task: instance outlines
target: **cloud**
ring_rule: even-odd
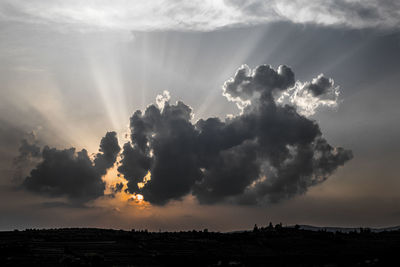
[[[76,153],[75,148],[64,149],[62,150],[45,146],[41,152],[41,161],[30,173],[25,179],[22,184],[22,188],[32,192],[46,195],[52,197],[65,197],[72,203],[83,203],[95,199],[100,196],[104,195],[105,183],[102,179],[108,168],[112,167],[120,150],[115,132],[109,132],[101,139],[100,152],[96,154],[94,161],[91,160],[86,150],[84,149]]]
[[[160,204],[164,204],[171,199],[179,199],[190,192],[194,183],[201,173],[198,165],[197,144],[196,140],[197,134],[195,127],[190,121],[192,112],[191,108],[182,102],[172,105],[166,102],[162,110],[154,105],[150,105],[143,114],[139,111],[135,112],[130,121],[131,135],[131,140],[132,144],[126,143],[122,155],[121,165],[118,169],[128,181],[128,191],[132,193],[139,192],[144,195],[146,199],[152,203]],[[141,190],[136,184],[142,182],[143,178],[151,169],[151,178]]]
[[[121,182],[119,183],[114,184],[116,185],[111,185],[110,187],[111,193],[105,196],[107,196],[113,198],[115,198],[115,195],[118,193],[122,192],[123,186],[124,188],[124,184]]]
[[[329,26],[341,26],[353,28],[368,28],[372,27],[387,28],[398,28],[400,25],[400,2],[393,0],[367,0],[363,1],[353,0],[315,0],[311,1],[305,0],[272,0],[268,1],[254,0],[247,0],[243,1],[237,0],[228,0],[227,3],[234,6],[250,17],[256,18],[260,20],[270,18],[271,20],[288,21],[295,23],[308,23]]]
[[[116,132],[107,132],[105,136],[101,139],[100,148],[99,150],[100,152],[96,154],[94,161],[94,167],[101,175],[105,175],[107,170],[113,166],[120,151],[121,150],[119,146],[118,141],[116,134]]]
[[[228,100],[236,103],[239,109],[243,110],[247,106],[251,104],[252,99],[255,99],[261,96],[261,93],[263,93],[262,97],[272,98],[272,91],[275,90],[281,91],[290,87],[295,83],[294,74],[291,69],[285,66],[279,66],[277,71],[273,70],[269,65],[262,65],[256,68],[252,74],[248,65],[242,65],[236,73],[234,78],[232,78],[226,82],[223,87],[223,94]]]
[[[162,110],[164,108],[166,101],[167,103],[170,99],[170,93],[167,91],[163,91],[163,94],[161,95],[157,95],[156,99],[156,103],[158,107],[158,108]]]
[[[21,142],[21,145],[19,149],[19,155],[15,160],[16,162],[23,161],[31,157],[34,158],[40,157],[41,153],[40,152],[40,147],[36,144],[34,143],[32,144],[27,141],[27,139],[23,139]]]
[[[128,181],[127,192],[142,194],[146,200],[154,204],[162,205],[171,200],[178,200],[189,194],[193,194],[201,203],[210,203],[227,202],[249,204],[275,202],[305,193],[309,187],[323,182],[340,166],[352,158],[351,151],[329,145],[322,136],[318,123],[297,112],[296,101],[285,104],[278,102],[279,96],[286,93],[290,95],[300,82],[295,82],[294,72],[288,66],[281,66],[276,70],[267,65],[261,65],[252,70],[244,64],[236,73],[234,77],[225,82],[222,93],[228,100],[236,103],[241,110],[240,115],[227,118],[223,121],[218,118],[202,119],[192,124],[192,109],[181,101],[171,105],[166,99],[161,108],[150,104],[144,112],[136,111],[130,119],[131,141],[124,145],[121,163],[118,169]],[[320,75],[311,82],[302,83],[302,88],[318,101],[323,101],[323,97],[335,88],[332,80]],[[152,178],[142,187],[138,187],[149,170]]]
[[[13,178],[15,182],[19,182],[23,179],[23,175],[28,171],[32,164],[37,164],[41,157],[41,150],[36,139],[34,132],[30,132],[26,137],[27,138],[22,139],[20,146],[18,150],[19,152],[18,156],[14,158],[13,162],[15,169],[14,176]]]
[[[129,30],[140,31],[163,30],[186,30],[209,31],[225,27],[260,24],[275,21],[290,21],[296,23],[310,23],[331,26],[343,26],[353,28],[377,27],[384,28],[398,28],[400,20],[400,2],[393,0],[367,0],[363,1],[353,0],[317,0],[313,1],[301,0],[245,0],[187,1],[165,0],[140,1],[115,0],[83,1],[73,0],[69,1],[55,0],[51,1],[43,0],[33,1],[11,0],[3,0],[0,4],[0,20],[18,22],[44,24],[64,29],[85,30]]]
[[[305,89],[306,89],[311,92],[313,96],[317,97],[321,95],[325,94],[330,91],[334,88],[334,81],[331,79],[324,77],[323,73],[322,75],[321,73],[317,78],[313,79],[312,82],[307,84]]]
[[[282,105],[286,104],[290,104],[295,107],[300,114],[305,116],[309,116],[314,115],[317,109],[323,107],[333,108],[338,106],[339,94],[340,94],[338,86],[335,86],[333,79],[325,77],[323,74],[320,74],[310,82],[300,83],[302,82],[296,82],[294,86],[283,92],[279,96],[276,101]]]

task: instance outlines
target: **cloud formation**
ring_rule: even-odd
[[[400,2],[393,0],[367,0],[363,1],[353,0],[318,0],[314,1],[302,0],[226,0],[204,1],[199,0],[191,1],[161,0],[145,1],[108,0],[90,1],[83,1],[73,0],[69,1],[55,0],[51,1],[43,0],[33,1],[11,0],[3,0],[0,4],[0,21],[6,21],[45,24],[64,29],[68,28],[80,30],[133,30],[137,31],[166,30],[187,30],[208,31],[226,27],[241,25],[252,25],[276,21],[290,21],[296,23],[309,23],[332,26],[343,26],[353,28],[377,27],[384,28],[398,28],[400,24]]]
[[[340,88],[335,85],[333,80],[321,74],[310,82],[296,81],[292,69],[283,65],[275,69],[268,65],[261,65],[252,70],[246,65],[242,65],[233,76],[223,84],[223,94],[227,100],[235,103],[240,111],[239,115],[227,117],[224,121],[216,117],[198,120],[194,124],[192,109],[181,101],[171,104],[169,92],[165,91],[156,98],[156,104],[151,104],[143,111],[137,110],[130,119],[130,141],[124,144],[122,153],[115,132],[109,132],[101,139],[99,152],[91,159],[85,149],[78,152],[73,148],[60,150],[46,146],[41,150],[37,144],[23,140],[17,162],[32,158],[40,161],[22,183],[22,187],[29,191],[53,197],[66,197],[71,204],[80,205],[104,195],[105,183],[102,178],[121,155],[118,171],[127,181],[127,192],[133,194],[141,194],[147,202],[157,205],[163,205],[172,200],[179,200],[192,193],[200,203],[211,204],[223,202],[242,204],[256,204],[277,202],[306,192],[309,187],[323,182],[339,167],[352,158],[352,151],[331,146],[323,137],[317,123],[309,117],[321,106],[336,106]],[[123,182],[110,187],[113,196],[124,189]]]
[[[101,140],[99,152],[95,156],[93,162],[84,148],[77,153],[74,148],[65,149],[61,150],[45,146],[41,152],[41,161],[30,173],[22,183],[22,187],[29,191],[53,197],[65,197],[72,203],[83,203],[98,197],[104,195],[105,183],[101,178],[106,172],[115,162],[120,150],[115,132],[108,132]],[[20,148],[25,148],[26,146],[24,142]],[[20,149],[23,153],[26,149]],[[38,152],[35,146],[35,152]]]
[[[310,82],[296,82],[295,85],[284,92],[281,93],[277,99],[277,103],[282,105],[287,104],[293,105],[301,115],[310,116],[314,114],[318,108],[324,107],[333,108],[338,106],[339,93],[339,87],[335,85],[333,79],[327,78],[322,74],[320,74]]]
[[[18,148],[19,153],[17,157],[15,157],[13,162],[15,169],[14,178],[13,176],[14,182],[21,182],[21,179],[23,179],[26,172],[30,170],[31,166],[37,164],[37,162],[41,157],[41,151],[40,147],[37,142],[34,132],[30,132],[26,137],[27,138],[22,139],[19,149]]]
[[[278,201],[306,192],[309,187],[323,182],[340,166],[353,157],[351,151],[329,145],[322,135],[317,123],[299,113],[296,101],[285,104],[278,101],[284,93],[290,98],[300,83],[296,82],[293,71],[288,66],[281,66],[276,70],[267,65],[262,65],[252,70],[243,65],[224,85],[223,94],[228,100],[236,103],[241,110],[241,114],[223,121],[218,118],[202,119],[192,124],[192,109],[181,101],[174,104],[169,104],[169,94],[157,97],[158,106],[150,104],[144,112],[136,111],[130,119],[131,141],[124,145],[121,163],[118,170],[128,182],[127,192],[142,194],[146,200],[153,204],[162,205],[171,200],[178,200],[191,193],[202,203],[230,202],[235,203],[252,204]],[[322,101],[334,88],[333,80],[320,75],[310,83],[303,83],[301,88],[318,101]],[[143,187],[138,187],[149,170],[151,174],[151,180],[147,181]]]

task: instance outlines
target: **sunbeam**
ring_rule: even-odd
[[[87,60],[88,67],[91,72],[95,91],[100,97],[106,110],[106,114],[111,122],[113,129],[118,130],[123,130],[127,122],[125,122],[130,112],[127,107],[127,101],[125,84],[121,75],[120,49],[124,44],[118,41],[110,42],[103,41],[103,35],[94,46],[86,46],[83,42],[84,55]]]

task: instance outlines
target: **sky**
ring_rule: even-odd
[[[383,227],[398,225],[400,220],[399,137],[400,31],[400,3],[391,0],[269,1],[254,0],[188,1],[157,0],[153,1],[15,1],[2,0],[0,6],[0,230],[66,227],[95,227],[120,229],[179,230],[204,229],[223,231],[250,229],[255,225],[281,222],[285,225],[304,224],[323,226]]]

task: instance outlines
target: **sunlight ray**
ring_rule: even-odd
[[[265,29],[261,31],[257,30],[252,32],[246,43],[246,48],[242,49],[231,56],[229,61],[223,64],[223,69],[217,71],[219,74],[217,80],[219,82],[218,86],[218,91],[216,94],[214,90],[206,90],[209,92],[205,95],[204,100],[200,106],[196,110],[196,119],[199,119],[205,116],[211,114],[206,114],[206,113],[214,103],[216,96],[222,95],[222,86],[225,81],[235,73],[233,72],[241,66],[241,65],[246,64],[248,59],[252,53],[257,47],[261,45],[263,38],[268,35],[269,27],[265,25]],[[268,55],[264,56],[268,58]]]
[[[121,76],[121,65],[117,54],[118,48],[118,42],[114,43],[108,43],[103,45],[99,44],[98,47],[85,47],[84,49],[94,84],[96,90],[102,101],[108,117],[112,124],[113,130],[123,130],[126,125],[126,121],[129,116],[129,112],[127,106],[127,100],[123,80]]]

